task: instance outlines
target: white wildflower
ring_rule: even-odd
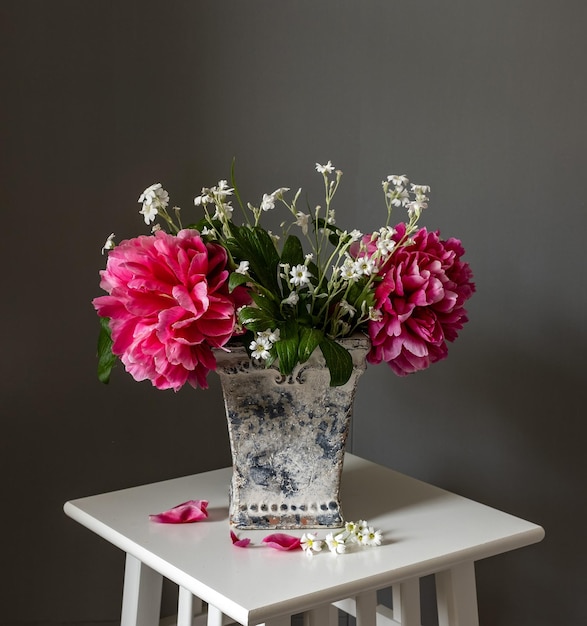
[[[213,190],[218,199],[222,200],[233,193],[234,189],[230,188],[226,180],[220,180],[216,188],[213,188]]]
[[[221,203],[216,205],[216,209],[212,219],[230,220],[234,209],[230,203]]]
[[[330,160],[329,160],[327,164],[326,165],[322,165],[318,163],[316,163],[316,171],[323,174],[328,173],[332,173],[335,169]]]
[[[430,192],[430,186],[426,185],[420,185],[412,184],[411,187],[412,192],[418,196],[426,196],[424,195]]]
[[[143,215],[146,224],[153,222],[160,210],[164,210],[168,206],[169,200],[169,195],[162,187],[160,183],[157,183],[147,188],[140,196],[138,202],[142,204],[142,209],[138,212]]]
[[[295,224],[301,228],[304,235],[307,235],[308,229],[309,220],[311,216],[300,211],[296,212],[296,220]]]
[[[280,330],[278,329],[273,330],[269,329],[264,330],[266,331],[261,331],[257,333],[257,338],[267,339],[269,342],[273,343],[277,342],[280,338]]]
[[[194,202],[195,206],[199,206],[208,204],[213,202],[213,197],[209,194],[211,194],[211,190],[206,188],[202,188],[201,195],[194,198]]]
[[[304,551],[308,556],[312,556],[314,552],[319,552],[322,550],[323,544],[322,540],[317,539],[316,535],[311,533],[304,533],[301,538],[301,546]]]
[[[367,530],[362,533],[363,541],[364,544],[370,546],[377,546],[381,545],[382,539],[382,534],[380,530],[377,530],[370,526]]]
[[[383,318],[381,311],[372,306],[369,307],[369,312],[368,317],[370,321],[379,321]]]
[[[325,541],[330,551],[335,554],[343,554],[346,550],[346,546],[345,541],[347,537],[345,533],[343,532],[335,535],[333,533],[329,533],[326,537]]]
[[[283,198],[284,193],[290,190],[290,188],[288,188],[282,187],[275,190],[271,195],[275,198],[282,200]]]
[[[238,267],[235,269],[235,273],[246,275],[249,269],[249,261],[244,260],[240,262]]]
[[[407,176],[403,175],[390,175],[387,177],[387,181],[392,183],[395,187],[402,187],[406,186],[409,182],[409,180]]]
[[[290,272],[291,282],[294,285],[299,287],[300,286],[308,285],[312,276],[308,269],[305,265],[299,264],[293,267]]]
[[[386,256],[392,253],[395,248],[396,244],[392,239],[383,238],[382,236],[377,239],[377,248],[382,256]]]
[[[376,272],[376,267],[375,263],[373,259],[367,256],[364,256],[356,260],[355,265],[357,274],[368,276]]]
[[[403,187],[397,187],[393,190],[389,190],[387,193],[387,197],[391,200],[391,204],[396,207],[405,206],[409,203],[409,194],[407,190]]]
[[[356,281],[360,277],[360,273],[359,273],[355,263],[351,258],[347,258],[342,266],[341,272],[341,276],[343,280],[348,281]]]
[[[275,208],[275,197],[271,194],[272,195],[267,194],[263,194],[263,198],[261,204],[261,209],[266,212]]]
[[[344,299],[340,301],[339,306],[343,313],[349,315],[351,318],[355,316],[356,312],[356,308],[351,305],[345,300]]]
[[[114,240],[115,234],[111,233],[106,240],[101,251],[103,255],[105,251],[107,251],[112,250],[115,246]]]
[[[269,351],[272,346],[271,342],[267,338],[263,337],[257,336],[257,338],[250,343],[249,348],[251,352],[252,357],[258,360],[266,360],[270,355]]]
[[[299,301],[299,296],[296,291],[292,291],[289,295],[288,297],[283,300],[282,299],[282,304],[287,305],[296,306]]]

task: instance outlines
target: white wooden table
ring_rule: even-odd
[[[250,625],[285,626],[293,614],[304,613],[304,626],[337,624],[337,608],[356,616],[358,626],[420,626],[419,578],[435,573],[439,626],[478,626],[474,562],[540,541],[545,534],[541,527],[348,454],[345,459],[342,488],[342,504],[346,520],[365,519],[385,534],[382,547],[359,548],[338,556],[324,550],[310,559],[302,551],[282,552],[261,545],[261,539],[272,531],[240,531],[238,536],[251,538],[252,545],[245,549],[232,546],[228,521],[228,487],[232,468],[223,469],[66,502],[64,509],[67,515],[127,553],[121,626],[157,626],[159,619],[162,580],[164,576],[179,585],[178,626],[189,626],[194,623],[218,626],[229,621]],[[190,499],[208,499],[209,518],[199,523],[175,525],[159,524],[148,520],[149,513],[157,513]],[[377,605],[376,590],[393,588],[393,611]],[[191,622],[202,601],[208,605],[206,614]]]

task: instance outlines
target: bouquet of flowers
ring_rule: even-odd
[[[150,380],[156,388],[178,390],[185,384],[206,389],[208,373],[216,368],[214,349],[229,350],[233,341],[246,345],[254,362],[277,366],[283,375],[289,375],[298,364],[305,362],[315,350],[320,350],[330,371],[331,385],[343,385],[352,372],[352,357],[336,340],[358,332],[368,335],[371,345],[367,360],[374,364],[385,362],[400,376],[419,371],[447,356],[447,343],[455,340],[467,317],[464,305],[475,289],[469,265],[461,260],[465,250],[458,239],[442,240],[438,232],[429,232],[418,224],[422,213],[427,207],[429,186],[411,184],[406,176],[390,175],[381,183],[387,214],[385,225],[370,234],[337,226],[333,201],[343,174],[330,163],[315,166],[324,181],[325,204],[305,211],[298,206],[301,190],[291,194],[289,188],[279,188],[254,205],[242,201],[231,170],[231,183],[221,179],[215,187],[204,188],[194,201],[200,212],[200,221],[183,226],[180,208],[169,208],[169,194],[157,183],[140,194],[141,213],[147,225],[154,223],[152,232],[114,244],[114,234],[109,236],[103,250],[108,252],[106,269],[101,272],[100,287],[108,293],[92,300],[102,324],[98,346],[99,378],[106,383],[118,357],[135,380]],[[263,215],[279,206],[287,213],[278,235],[261,226]],[[402,210],[404,219],[391,226],[392,210]],[[235,208],[241,212],[242,220],[234,220]]]

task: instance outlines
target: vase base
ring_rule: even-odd
[[[285,530],[331,528],[341,528],[345,524],[339,505],[333,501],[328,504],[296,505],[256,505],[241,505],[240,510],[230,514],[230,524],[234,527],[242,530],[263,529]]]

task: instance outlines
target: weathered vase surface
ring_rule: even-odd
[[[283,377],[275,367],[268,368],[251,360],[242,346],[231,347],[229,352],[216,351],[217,369],[223,389],[233,463],[233,472],[230,490],[230,524],[241,529],[273,528],[278,529],[340,527],[344,524],[340,501],[340,481],[357,380],[366,368],[365,357],[369,347],[369,340],[361,335],[340,340],[352,355],[354,367],[350,380],[343,386],[329,387],[330,375],[319,349],[315,350],[308,361],[296,367],[291,376]]]

